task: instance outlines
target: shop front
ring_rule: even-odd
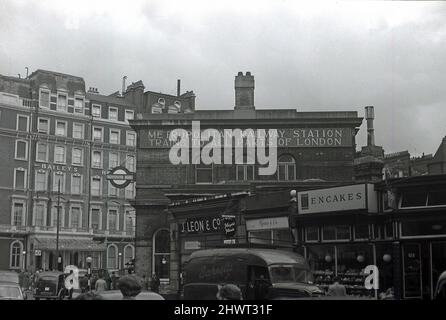
[[[375,219],[377,209],[376,202],[376,195],[373,189],[373,185],[365,184],[353,185],[297,192],[297,211],[292,217],[292,227],[298,236],[297,249],[306,257],[315,276],[315,283],[325,290],[333,283],[336,277],[345,286],[348,295],[375,298],[379,295],[379,290],[373,290],[365,288],[365,268],[370,265],[385,265],[381,258],[390,252],[392,247],[391,242],[385,241],[377,242],[381,233]],[[391,268],[387,267],[385,271],[380,274],[381,283],[386,287],[391,285],[393,274]]]

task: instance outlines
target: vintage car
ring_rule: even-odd
[[[4,281],[0,281],[0,300],[25,300],[25,298],[19,285],[15,283],[11,282]]]
[[[48,299],[63,299],[66,294],[65,281],[65,276],[63,272],[56,272],[41,272],[37,280],[34,295],[35,300],[40,300],[41,298]]]
[[[285,299],[297,299],[307,297],[317,297],[323,295],[322,290],[313,284],[313,276],[305,259],[301,256],[293,252],[274,249],[252,248],[223,248],[219,249],[193,251],[185,266],[183,277],[184,281],[183,292],[184,299],[193,300],[203,299],[208,300],[215,300],[220,285],[229,283],[237,285],[241,289],[244,300]]]
[[[446,300],[446,271],[444,271],[439,277],[437,283],[435,293],[435,297],[433,297],[437,300]]]
[[[0,281],[12,282],[13,283],[19,284],[19,275],[18,273],[14,271],[4,270],[0,270]]]

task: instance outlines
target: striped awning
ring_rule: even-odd
[[[62,251],[102,251],[106,249],[106,245],[104,243],[100,243],[89,239],[78,239],[72,238],[74,239],[59,239],[59,250]],[[34,244],[35,249],[40,250],[56,250],[56,241],[55,237],[53,238],[36,238],[35,245]]]

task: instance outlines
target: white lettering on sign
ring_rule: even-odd
[[[276,218],[270,218],[260,219],[246,220],[246,228],[248,231],[257,230],[278,229],[285,229],[289,227],[288,217],[278,217]]]
[[[50,164],[42,163],[41,166],[42,169],[46,169],[52,171],[56,171],[71,172],[76,173],[78,172],[78,168],[74,166],[60,165],[54,164]]]
[[[312,190],[303,192],[298,192],[298,206],[299,214],[325,212],[338,211],[362,209],[367,209],[367,184],[357,184],[359,185],[354,185],[332,188]],[[370,192],[374,190],[368,188]]]

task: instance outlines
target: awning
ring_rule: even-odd
[[[59,250],[62,251],[102,251],[106,249],[106,245],[104,243],[100,243],[89,239],[59,239]],[[35,238],[36,241],[34,247],[39,250],[56,250],[56,238]]]

